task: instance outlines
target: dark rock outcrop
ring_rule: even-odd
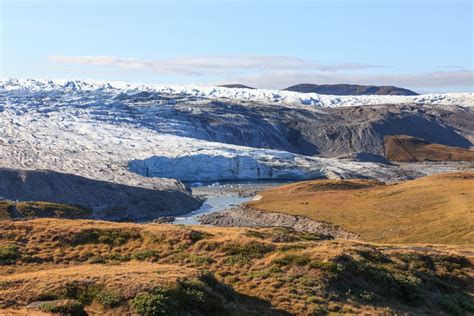
[[[364,85],[342,84],[324,84],[320,85],[314,84],[296,84],[298,85],[291,86],[283,90],[306,93],[313,93],[329,95],[417,95],[417,93],[413,91],[403,88],[392,86],[382,86]]]
[[[370,162],[383,164],[387,165],[391,165],[390,161],[384,157],[385,156],[369,153],[364,152],[360,152],[358,153],[354,153],[337,157],[340,159],[348,159],[353,160],[359,162]]]
[[[231,88],[246,89],[255,89],[255,88],[241,84],[222,84],[224,85],[219,85],[219,87]]]
[[[92,217],[105,220],[134,221],[152,220],[162,216],[178,215],[193,211],[201,205],[203,202],[193,197],[187,192],[175,190],[156,190],[139,187],[135,187],[90,179],[74,175],[43,170],[37,171],[19,170],[0,168],[0,198],[16,201],[45,201],[66,204],[72,204],[85,206],[94,210]]]

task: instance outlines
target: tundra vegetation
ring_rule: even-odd
[[[472,298],[473,269],[470,259],[459,254],[468,251],[470,246],[433,246],[387,245],[336,239],[329,240],[317,234],[298,232],[288,228],[263,228],[255,229],[120,223],[87,220],[36,219],[27,221],[0,221],[0,306],[5,312],[29,313],[33,311],[62,314],[116,314],[137,313],[141,315],[168,315],[172,312],[184,315],[273,315],[283,314],[322,315],[331,313],[430,314],[441,312],[456,315],[474,313],[474,302]]]

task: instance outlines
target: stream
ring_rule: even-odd
[[[216,183],[208,185],[203,185],[200,183],[192,187],[193,195],[203,198],[205,200],[202,206],[197,210],[182,216],[177,216],[173,222],[173,224],[195,225],[200,224],[197,217],[207,214],[226,210],[234,207],[238,205],[252,200],[258,192],[272,187],[289,183],[289,181],[261,181],[259,182],[230,182],[223,184]]]

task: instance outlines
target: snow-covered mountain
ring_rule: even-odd
[[[474,103],[474,94],[445,94],[408,97],[390,96],[372,96],[340,97],[269,90],[162,86],[144,85],[112,82],[17,79],[1,79],[0,84],[0,167],[31,169],[49,169],[55,171],[75,174],[93,179],[143,187],[168,188],[179,186],[176,181],[161,178],[173,178],[186,181],[252,179],[288,179],[368,177],[397,179],[400,175],[396,168],[382,164],[358,162],[333,158],[317,158],[280,150],[264,149],[249,140],[253,147],[239,146],[217,141],[219,137],[207,138],[208,129],[200,129],[194,124],[195,116],[183,116],[182,112],[198,115],[202,108],[194,105],[204,104],[210,107],[219,104],[217,121],[209,120],[204,124],[211,129],[225,118],[224,124],[237,124],[232,127],[238,130],[241,113],[233,111],[231,103],[236,102],[241,106],[252,105],[257,111],[259,104],[279,104],[276,116],[281,116],[280,111],[296,108],[303,117],[312,111],[318,113],[320,107],[331,107],[394,103],[425,104],[461,107],[471,107]],[[274,129],[274,133],[281,133],[282,127],[269,120],[268,130]],[[258,125],[267,119],[263,115],[249,127],[258,130]],[[275,144],[286,139],[276,137]],[[265,111],[273,111],[268,105]],[[176,104],[184,108],[177,109]]]
[[[474,106],[474,93],[460,93],[430,94],[411,96],[372,95],[356,96],[335,96],[310,93],[303,93],[279,90],[230,88],[222,87],[188,86],[141,84],[129,83],[116,81],[112,82],[89,80],[61,80],[39,79],[0,79],[0,91],[21,91],[59,93],[59,92],[74,93],[82,92],[93,93],[98,97],[104,93],[120,98],[121,93],[144,92],[146,97],[150,97],[154,95],[167,96],[177,96],[212,99],[221,99],[285,104],[290,105],[310,105],[326,107],[355,106],[383,104],[400,104],[404,103],[417,104]],[[140,93],[137,97],[143,97]]]

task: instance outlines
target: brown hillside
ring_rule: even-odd
[[[0,221],[0,314],[12,313],[33,315],[34,309],[25,307],[32,303],[36,309],[49,311],[74,307],[84,309],[92,315],[268,315],[371,314],[397,314],[428,315],[444,313],[468,314],[474,311],[471,289],[473,268],[470,259],[454,254],[461,251],[472,255],[472,247],[453,248],[428,246],[416,247],[376,245],[344,240],[324,240],[320,235],[279,228],[254,229],[119,223],[84,220],[37,219],[28,221]]]
[[[262,200],[249,202],[248,205],[260,210],[304,216],[315,220],[326,221],[339,225],[343,229],[357,233],[365,240],[378,242],[455,244],[474,244],[474,172],[439,174],[391,185],[386,185],[372,181],[362,180],[320,180],[300,182],[275,188],[262,192]]]
[[[395,136],[389,136],[385,137],[385,154],[386,158],[392,161],[406,162],[423,161],[474,161],[474,150],[467,149],[431,143],[419,138],[403,135],[399,135]]]

